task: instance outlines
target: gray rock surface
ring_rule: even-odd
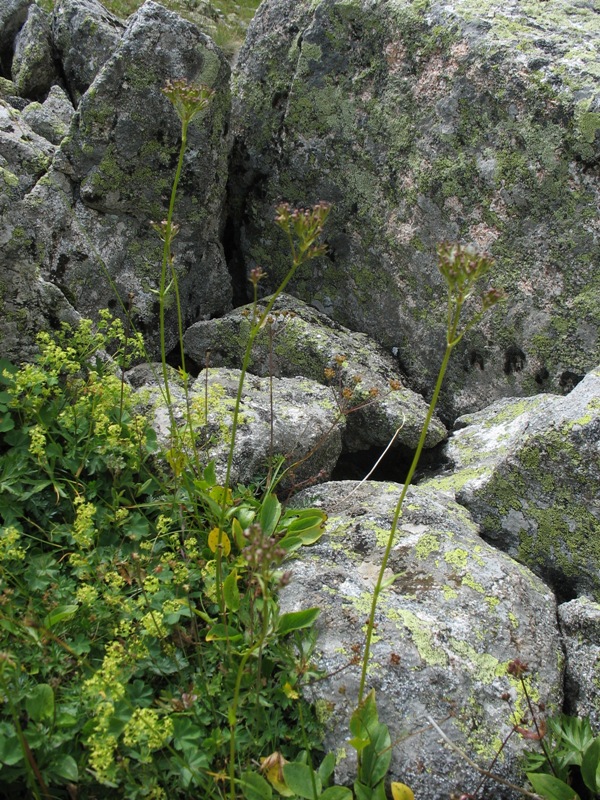
[[[347,418],[344,445],[349,452],[375,447],[386,447],[400,426],[395,443],[412,449],[416,448],[427,410],[424,400],[404,385],[395,359],[364,334],[355,333],[333,321],[301,301],[288,295],[278,297],[269,321],[255,341],[250,368],[253,374],[309,378],[331,388],[331,399]],[[243,306],[216,320],[201,321],[191,326],[184,335],[185,353],[202,366],[207,362],[213,366],[240,367],[251,325],[251,306]],[[443,441],[447,430],[436,417],[429,429],[426,446],[431,447]],[[389,381],[398,381],[398,388],[392,392]],[[261,314],[269,298],[265,298],[258,307]],[[333,370],[328,379],[325,370]],[[376,391],[376,399],[370,393]]]
[[[271,224],[273,206],[283,198],[296,206],[322,199],[334,203],[327,230],[330,255],[304,268],[289,290],[354,330],[363,330],[388,349],[397,348],[401,363],[417,390],[430,391],[439,365],[445,322],[445,288],[435,266],[435,245],[442,239],[471,241],[497,257],[493,281],[507,291],[508,300],[465,337],[450,370],[442,405],[449,416],[480,408],[498,397],[564,390],[573,376],[582,376],[600,361],[598,258],[598,234],[600,126],[597,8],[585,0],[501,3],[496,0],[434,0],[426,4],[402,0],[267,0],[260,6],[238,60],[234,81],[236,101],[232,214],[240,228],[239,237],[247,270],[258,264],[277,282],[286,269],[283,236]]]
[[[598,736],[600,728],[600,606],[585,597],[581,597],[558,606],[560,628],[566,656],[565,673],[565,701],[567,714],[580,716],[588,716],[593,730]]]
[[[316,382],[300,378],[262,378],[247,374],[242,397],[231,476],[231,483],[249,483],[266,475],[273,456],[282,456],[284,468],[288,470],[280,488],[290,489],[305,481],[327,481],[341,453],[345,418],[340,418],[327,390]],[[189,419],[183,386],[174,383],[172,415],[168,411],[163,395],[157,385],[162,384],[160,366],[156,366],[153,379],[137,367],[133,372],[133,382],[137,385],[141,401],[150,409],[159,440],[168,445],[171,434],[171,416],[175,421],[183,441],[189,448],[191,441],[203,463],[214,459],[218,478],[224,479],[231,440],[232,413],[235,405],[240,371],[226,368],[205,370],[189,388]]]
[[[448,443],[446,453],[453,465],[451,474],[434,478],[428,483],[433,490],[455,492],[456,499],[467,508],[480,525],[485,538],[524,563],[553,586],[562,600],[589,593],[598,600],[600,592],[600,368],[592,371],[566,396],[541,395],[523,399],[498,401],[482,411],[459,419],[458,428]]]
[[[14,49],[14,39],[16,35],[25,22],[29,8],[34,0],[4,0],[0,6],[0,72],[2,76],[6,78],[10,76],[10,72]]]
[[[368,682],[376,691],[380,720],[389,725],[394,748],[390,778],[410,784],[417,798],[447,800],[451,793],[473,792],[480,779],[457,754],[445,747],[427,719],[430,715],[448,736],[482,766],[488,765],[512,727],[511,713],[525,710],[523,692],[506,672],[508,662],[517,658],[528,664],[531,693],[545,701],[550,714],[562,707],[562,655],[558,632],[555,601],[549,589],[527,569],[479,539],[478,528],[463,507],[420,486],[410,488],[388,569],[398,577],[381,598]],[[348,756],[338,761],[337,780],[346,783],[353,780],[354,760],[348,743],[348,718],[356,703],[359,672],[348,664],[362,644],[374,584],[401,486],[396,484],[339,482],[304,490],[293,504],[324,507],[329,516],[323,538],[313,547],[303,549],[291,564],[293,578],[280,595],[284,611],[320,607],[315,661],[330,677],[316,682],[306,692],[318,702],[327,724],[326,749]],[[511,737],[495,770],[522,786],[518,755],[523,742]],[[500,785],[490,784],[487,795],[497,800],[514,796]],[[511,697],[511,705],[501,698],[506,691]]]
[[[111,13],[97,0],[58,0],[54,8],[53,17],[53,42],[60,60],[68,91],[73,102],[77,105],[81,97],[89,87],[102,67],[116,49],[125,27],[124,23]]]
[[[193,121],[188,131],[188,152],[184,163],[176,220],[181,226],[173,248],[184,326],[195,320],[221,314],[230,308],[231,288],[220,239],[229,143],[227,136],[230,103],[229,65],[214,43],[190,23],[150,1],[133,14],[116,47],[81,100],[68,137],[63,139],[64,128],[52,132],[33,124],[53,141],[61,141],[59,149],[33,132],[17,112],[4,105],[0,109],[0,155],[4,156],[5,185],[24,199],[3,221],[3,240],[25,248],[16,261],[55,286],[81,315],[94,317],[99,309],[108,307],[117,312],[131,306],[134,324],[146,334],[149,355],[158,351],[158,308],[155,293],[159,281],[163,245],[149,222],[165,218],[179,150],[180,121],[161,89],[169,78],[179,77],[214,87],[215,95],[210,107]],[[173,297],[168,299],[166,330],[167,351],[173,347],[177,338],[176,310]],[[23,337],[15,339],[6,335],[5,356],[18,359],[34,345]],[[77,20],[77,9],[71,1],[55,10],[59,22],[71,12]],[[11,297],[14,291],[4,280],[3,297]],[[79,11],[85,12],[92,0],[84,0]],[[12,325],[5,317],[0,328]]]
[[[75,111],[65,92],[58,86],[54,84],[43,103],[32,102],[23,109],[22,118],[31,128],[37,134],[53,144],[59,145],[68,133]]]
[[[52,85],[61,82],[54,58],[50,17],[38,5],[34,4],[29,7],[27,19],[15,39],[15,47],[11,70],[11,76],[21,96],[41,101],[45,99]]]

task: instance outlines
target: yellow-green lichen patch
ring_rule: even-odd
[[[448,665],[448,657],[443,648],[436,646],[434,640],[433,634],[429,629],[427,621],[417,616],[407,609],[396,609],[392,611],[388,611],[388,618],[402,623],[409,631],[413,642],[421,658],[427,665],[432,666],[438,665],[443,666]]]
[[[440,543],[437,535],[433,534],[426,534],[421,536],[415,547],[415,553],[418,559],[425,559],[432,554],[440,551]]]

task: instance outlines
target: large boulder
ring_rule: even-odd
[[[252,483],[270,473],[282,476],[281,488],[291,492],[305,482],[312,483],[328,480],[341,452],[345,419],[339,415],[326,389],[316,382],[301,378],[263,378],[247,374],[241,399],[230,478],[231,483]],[[161,365],[136,366],[127,375],[137,389],[140,404],[148,410],[160,442],[167,448],[172,445],[174,424],[181,442],[191,453],[193,449],[202,462],[214,461],[217,476],[222,481],[225,477],[232,436],[232,422],[241,370],[222,368],[207,369],[186,390],[181,381],[170,377],[171,408],[167,404],[163,386]]]
[[[27,19],[15,39],[15,49],[11,69],[11,76],[21,96],[44,101],[53,84],[59,83],[60,77],[55,63],[51,31],[50,17],[37,4],[33,4],[29,7]]]
[[[406,0],[264,0],[251,26],[234,75],[236,145],[233,159],[231,216],[247,270],[259,263],[276,283],[287,268],[283,235],[270,224],[273,206],[283,198],[297,206],[323,199],[334,203],[328,226],[329,255],[303,268],[290,290],[351,329],[364,331],[397,355],[418,390],[431,390],[438,369],[446,319],[445,288],[435,266],[435,246],[442,239],[471,241],[496,257],[493,281],[508,293],[506,306],[497,308],[464,338],[450,369],[443,403],[448,415],[479,409],[497,397],[530,394],[543,390],[561,392],[600,361],[597,209],[599,204],[600,98],[598,87],[597,10],[586,0],[507,4],[494,0],[432,0],[428,3]]]
[[[545,701],[549,712],[560,710],[562,699],[562,655],[556,618],[556,603],[550,590],[530,571],[479,539],[478,528],[463,507],[420,486],[410,488],[389,563],[389,576],[396,575],[394,583],[381,595],[367,685],[375,688],[380,720],[389,725],[393,745],[390,778],[408,783],[417,797],[438,800],[473,791],[481,779],[458,754],[446,748],[428,718],[432,718],[452,741],[483,767],[487,767],[517,720],[527,713],[525,697],[518,681],[506,674],[509,662],[517,658],[528,665],[529,690],[536,699]],[[329,515],[324,536],[313,548],[303,550],[291,564],[292,579],[281,595],[282,610],[289,611],[318,606],[316,662],[326,675],[306,690],[323,713],[326,729],[325,748],[338,754],[337,781],[351,784],[356,766],[349,739],[348,719],[357,702],[358,670],[354,660],[361,647],[373,589],[401,485],[396,484],[336,482],[305,490],[293,501],[300,505],[321,506]],[[511,736],[493,770],[519,785],[524,783],[518,757],[523,744],[519,736]],[[488,796],[501,800],[515,796],[501,785],[493,785]]]
[[[54,7],[52,26],[53,44],[59,58],[63,75],[70,95],[74,103],[78,104],[82,96],[89,87],[102,67],[114,52],[126,27],[116,16],[107,11],[98,0],[59,0]]]
[[[574,716],[588,717],[595,733],[600,734],[600,605],[582,597],[559,605],[558,613],[566,660],[565,667],[565,711]]]
[[[334,322],[305,303],[288,295],[280,295],[265,326],[255,340],[251,357],[250,369],[254,375],[301,376],[331,387],[331,400],[346,419],[344,446],[350,452],[385,446],[393,439],[396,446],[403,445],[411,450],[416,448],[427,411],[424,400],[404,385],[395,359],[365,335],[353,332]],[[201,365],[240,367],[246,349],[253,313],[252,306],[245,306],[234,310],[220,319],[200,321],[191,326],[184,335],[185,353]],[[446,429],[435,416],[427,432],[426,447],[433,447],[446,438]],[[263,314],[268,297],[257,306],[256,313]]]
[[[183,325],[226,312],[231,306],[231,286],[220,240],[229,144],[228,131],[230,106],[229,65],[218,47],[192,24],[150,1],[129,18],[127,29],[114,40],[116,49],[97,72],[78,85],[82,91],[87,80],[94,80],[81,99],[67,137],[61,137],[60,148],[31,131],[15,110],[3,104],[0,110],[7,123],[0,125],[0,146],[9,171],[4,182],[22,197],[3,220],[3,238],[11,243],[12,272],[15,259],[55,287],[81,315],[95,317],[99,308],[130,309],[133,324],[145,333],[149,353],[158,353],[158,305],[156,296],[162,260],[162,243],[149,223],[165,219],[179,150],[181,124],[170,102],[161,91],[168,79],[179,78],[213,87],[215,94],[210,106],[190,124],[176,212],[179,233],[173,245],[174,267],[177,271]],[[169,351],[177,341],[177,316],[173,293],[167,300],[166,345]],[[30,339],[14,340],[10,334],[4,355],[16,359],[32,347]],[[55,142],[52,130],[43,130],[27,111],[33,125]],[[67,7],[66,1],[55,11],[57,20]],[[15,294],[15,288],[6,287],[4,298]],[[85,11],[93,0],[81,0]],[[2,266],[8,250],[0,256]]]
[[[600,368],[589,373],[567,396],[540,395],[529,398],[500,400],[480,412],[460,418],[445,451],[453,467],[450,474],[437,476],[430,481],[431,490],[452,492],[480,525],[485,538],[529,567],[553,586],[558,596],[565,601],[584,593],[600,600],[600,372]]]

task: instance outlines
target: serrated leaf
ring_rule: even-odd
[[[580,800],[579,796],[572,788],[562,781],[552,775],[541,773],[527,773],[527,777],[531,784],[535,792],[547,800]]]
[[[294,612],[288,612],[280,617],[277,629],[277,633],[282,636],[293,631],[311,626],[320,613],[320,609],[316,608],[312,608]]]
[[[210,532],[208,536],[207,543],[210,550],[215,554],[221,546],[223,555],[228,556],[231,551],[231,543],[226,533],[215,526]]]

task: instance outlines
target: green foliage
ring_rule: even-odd
[[[526,761],[527,776],[535,792],[547,800],[591,800],[600,796],[600,736],[594,737],[588,718],[581,718],[562,715],[548,720],[544,752],[531,752],[527,754]]]
[[[230,753],[230,708],[236,707],[236,764],[243,765],[278,746],[291,756],[309,739],[313,747],[319,740],[318,726],[309,720],[300,734],[298,685],[307,668],[300,632],[314,620],[314,610],[280,616],[273,591],[286,578],[280,564],[288,552],[319,537],[325,515],[316,509],[285,510],[271,492],[261,499],[244,487],[226,490],[217,483],[213,464],[198,475],[189,460],[178,474],[164,472],[153,429],[135,410],[132,394],[115,365],[134,354],[137,344],[126,338],[121,324],[105,318],[97,331],[86,321],[75,331],[64,330],[56,341],[41,334],[38,360],[18,368],[3,361],[0,388],[0,554],[0,789],[39,796],[72,783],[89,796],[159,797],[221,797],[221,791],[213,776],[223,773]],[[216,554],[220,553],[225,622],[220,614],[216,578]],[[220,539],[210,535],[220,525]]]

